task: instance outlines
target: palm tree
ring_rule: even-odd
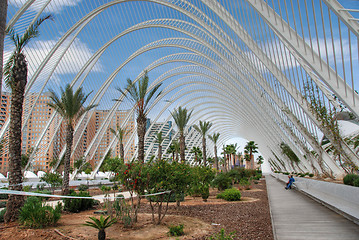
[[[194,127],[202,136],[202,145],[203,161],[205,167],[207,165],[206,150],[206,135],[210,128],[211,128],[212,124],[212,123],[204,121],[203,123],[200,119],[199,123],[199,127],[198,125],[194,125]]]
[[[252,158],[253,154],[254,153],[258,153],[257,148],[258,150],[257,144],[253,141],[249,141],[244,148],[245,149],[248,151],[250,160],[250,168],[253,169],[254,167],[254,162]]]
[[[120,147],[120,157],[123,162],[124,160],[124,147],[123,142],[124,138],[129,132],[130,131],[125,128],[121,128],[118,124],[116,127],[116,130],[112,128],[110,128],[110,130],[116,137],[119,141]]]
[[[21,147],[22,135],[21,131],[22,125],[22,119],[24,95],[27,82],[27,77],[28,71],[26,58],[23,52],[24,47],[30,42],[30,40],[39,36],[39,26],[46,20],[51,18],[51,15],[41,18],[29,27],[22,36],[18,35],[13,28],[9,29],[5,31],[9,36],[15,46],[15,49],[5,66],[4,71],[4,80],[7,87],[11,89],[11,98],[9,138],[9,176],[8,178],[10,190],[22,190],[21,154]],[[17,195],[10,195],[6,207],[7,211],[4,217],[5,222],[15,221],[20,208],[23,204],[24,200],[23,196]],[[1,56],[3,53],[1,50]],[[3,32],[2,28],[0,31]]]
[[[167,152],[168,154],[172,154],[172,161],[175,161],[175,154],[176,152],[174,144],[172,144],[168,147]]]
[[[83,106],[87,99],[89,95],[84,95],[82,88],[77,89],[74,94],[72,87],[68,83],[64,89],[61,88],[61,98],[52,90],[50,90],[50,99],[53,101],[47,105],[54,109],[65,119],[67,124],[66,129],[66,149],[64,161],[64,175],[62,189],[62,194],[67,195],[69,191],[69,184],[70,162],[71,154],[73,142],[74,125],[79,118],[87,112],[98,105],[90,105],[86,107]]]
[[[186,126],[189,121],[191,115],[193,111],[193,110],[189,112],[188,111],[186,108],[182,108],[181,105],[177,110],[175,109],[171,114],[179,130],[180,134],[180,150],[181,162],[184,163],[185,163],[185,141],[184,130]]]
[[[213,133],[213,135],[210,135],[209,138],[214,144],[214,150],[215,166],[216,170],[220,169],[219,168],[218,163],[217,148],[217,144],[220,134],[221,133]]]
[[[257,162],[259,165],[263,164],[263,161],[264,159],[261,155],[257,157]]]
[[[138,160],[143,163],[144,161],[144,141],[146,130],[146,122],[147,116],[149,109],[149,103],[151,99],[155,96],[155,100],[162,92],[161,90],[156,96],[155,94],[162,84],[162,83],[156,85],[149,91],[149,78],[146,70],[144,76],[139,79],[137,86],[131,79],[127,79],[127,86],[124,91],[120,89],[117,89],[134,103],[136,107],[137,115],[137,124],[138,146]],[[125,90],[126,91],[130,94],[126,94]]]
[[[243,157],[242,159],[243,153],[242,152],[238,152],[237,154],[240,166],[243,165]]]
[[[1,96],[2,86],[2,82],[3,58],[4,40],[6,33],[6,21],[7,15],[8,1],[6,0],[0,0],[0,98]]]
[[[190,153],[194,153],[195,155],[195,161],[200,163],[198,164],[201,165],[201,159],[199,157],[199,153],[200,155],[201,151],[199,147],[192,147],[191,151],[190,152]]]
[[[165,138],[162,137],[162,131],[161,131],[157,133],[156,136],[156,141],[158,144],[158,161],[161,161],[162,157],[162,144],[165,139]]]
[[[172,144],[174,148],[174,152],[176,156],[175,157],[175,158],[178,163],[179,159],[180,147],[180,142],[179,144],[178,140],[174,140]]]

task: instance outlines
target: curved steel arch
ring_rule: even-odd
[[[268,91],[264,91],[265,94],[272,93],[269,99],[262,100],[258,98],[261,92],[263,95],[263,87],[266,83],[265,78],[261,80],[260,73],[255,70],[250,61],[246,60],[245,54],[241,55],[239,48],[235,43],[230,42],[230,38],[226,39],[228,35],[223,31],[221,31],[219,26],[207,16],[197,7],[184,0],[179,4],[183,5],[175,5],[179,2],[177,1],[152,0],[148,2],[152,2],[159,3],[177,10],[183,13],[195,21],[200,19],[197,23],[203,27],[206,30],[212,34],[214,33],[215,38],[212,38],[213,42],[206,44],[212,46],[214,50],[218,50],[224,58],[221,59],[227,59],[227,57],[235,57],[237,60],[229,59],[223,72],[220,76],[226,72],[226,76],[228,73],[228,82],[235,82],[236,75],[241,73],[248,82],[241,81],[244,86],[249,86],[249,89],[254,89],[254,92],[244,95],[256,101],[249,101],[253,106],[268,106],[274,110],[270,109],[268,118],[272,120],[271,126],[278,129],[282,132],[285,128],[291,134],[284,134],[293,141],[303,141],[303,139],[308,143],[313,146],[321,149],[321,147],[315,146],[315,140],[303,125],[298,124],[296,117],[288,108],[287,110],[288,103],[282,102],[282,100],[273,89],[271,86],[268,86]],[[70,30],[74,31],[80,27],[84,28],[88,22],[89,22],[101,12],[111,6],[125,1],[115,1],[103,5],[92,11],[75,24]],[[214,5],[216,3],[203,0],[201,1],[205,3],[217,13],[228,25],[228,17],[226,16],[226,12]],[[266,62],[265,54],[260,57],[263,64],[268,65],[267,68],[276,73],[274,75],[280,81],[286,77],[275,71],[279,70],[276,66]],[[278,119],[283,118],[283,113],[292,123],[287,126],[286,122],[283,129],[278,123]],[[234,65],[241,56],[244,60],[240,63],[240,67],[230,67],[230,65]],[[107,91],[101,88],[103,90],[98,97],[94,98],[99,102],[103,95]],[[264,113],[266,109],[262,107],[261,110],[255,110],[259,113]],[[289,130],[292,129],[301,133],[299,136]],[[309,112],[306,112],[305,106],[304,110],[309,118],[313,118]],[[197,39],[205,39],[206,35],[205,32],[202,37]],[[291,94],[290,88],[294,87],[288,87],[287,92]],[[284,80],[282,86],[285,86],[286,81],[291,82],[287,80]],[[224,33],[225,37],[221,38],[220,33]],[[292,44],[291,41],[287,37],[288,44]],[[155,20],[151,20],[154,26],[156,25]],[[247,45],[250,45],[250,39],[249,41],[245,41]],[[215,59],[215,56],[209,56],[210,59]],[[242,88],[237,88],[236,91],[240,92]],[[251,125],[254,123],[250,122],[244,124]],[[274,103],[277,107],[274,107],[270,104]],[[259,50],[254,43],[254,48]],[[256,83],[261,86],[256,88]],[[85,71],[89,65],[86,64]],[[330,159],[326,159],[325,162],[330,161]],[[79,71],[79,78],[82,74]],[[301,99],[293,97],[295,100]],[[310,119],[314,122],[315,122],[315,119]],[[186,7],[190,5],[190,9]],[[84,81],[86,77],[81,80]],[[82,30],[80,29],[77,34]],[[225,54],[230,53],[228,56]],[[252,0],[247,2],[253,2]],[[245,37],[249,37],[246,34]],[[64,41],[67,38],[63,38]],[[227,45],[227,39],[229,43]],[[177,47],[179,45],[173,45]],[[234,48],[237,51],[233,51]],[[315,65],[310,67],[316,67]],[[289,110],[289,113],[285,112]],[[323,131],[325,134],[325,128]],[[254,134],[258,136],[258,133]],[[267,102],[268,100],[272,101]],[[295,96],[295,92],[293,92]]]

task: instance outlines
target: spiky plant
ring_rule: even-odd
[[[85,221],[87,222],[83,225],[95,228],[99,230],[98,235],[98,240],[105,240],[106,238],[106,234],[105,229],[117,222],[117,219],[115,218],[111,219],[110,220],[111,216],[109,216],[106,218],[103,217],[101,214],[100,219],[98,219],[94,217],[88,217],[93,221]]]

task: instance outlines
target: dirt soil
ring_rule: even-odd
[[[252,185],[252,190],[241,190],[242,194],[242,199],[238,202],[227,202],[220,199],[216,199],[217,190],[212,189],[208,201],[204,202],[200,197],[186,197],[184,202],[182,202],[180,207],[176,207],[175,203],[170,203],[168,211],[163,221],[160,225],[154,225],[152,224],[149,204],[144,201],[141,207],[138,222],[133,228],[129,229],[124,228],[122,223],[119,222],[106,229],[106,239],[129,239],[133,240],[148,239],[206,239],[214,233],[220,232],[221,227],[225,229],[227,233],[235,231],[236,239],[250,240],[252,239],[273,240],[273,236],[265,181],[262,180],[257,184]],[[90,210],[79,213],[69,213],[63,214],[56,227],[52,227],[45,229],[25,229],[15,224],[8,225],[0,224],[0,240],[5,239],[53,240],[76,239],[82,240],[87,239],[97,239],[97,230],[82,225],[85,221],[89,220],[89,216],[99,216],[94,214],[94,210]],[[167,236],[168,226],[183,224],[184,228],[185,236],[173,238]]]

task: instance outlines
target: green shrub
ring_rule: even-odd
[[[231,188],[232,184],[232,179],[227,175],[229,174],[223,173],[219,173],[212,182],[213,186],[217,187],[219,191],[222,191],[226,189]]]
[[[359,176],[355,174],[348,174],[343,178],[343,182],[345,185],[349,185],[353,186],[354,185],[354,181],[359,178]]]
[[[230,189],[227,189],[223,192],[218,194],[217,197],[218,198],[223,199],[227,201],[239,201],[241,197],[241,194],[239,190],[234,188]]]
[[[208,239],[213,240],[231,240],[235,239],[235,232],[232,232],[228,234],[226,234],[224,229],[222,228],[219,233],[215,234],[209,237],[211,238]]]
[[[64,200],[63,198],[64,204],[64,210],[71,212],[75,212],[75,213],[86,210],[92,208],[94,204],[94,200],[92,199],[72,198],[65,198]],[[88,192],[79,192],[78,194],[71,189],[70,192],[70,196],[89,197],[91,197]]]
[[[90,188],[88,186],[84,184],[80,184],[78,188],[79,191],[86,191]]]
[[[0,211],[0,222],[4,222],[4,217],[6,210],[6,208],[5,208],[1,210]]]
[[[246,189],[250,189],[250,185],[251,185],[250,181],[246,178],[242,178],[239,183],[239,184],[245,188]]]
[[[358,187],[359,187],[359,177],[357,178],[353,181],[353,186]]]
[[[42,228],[55,225],[61,216],[62,205],[58,204],[55,209],[50,206],[42,206],[42,202],[39,198],[33,197],[28,197],[24,205],[20,210],[19,219],[19,223],[27,227],[34,228]]]
[[[168,234],[171,236],[180,236],[184,235],[184,231],[183,230],[184,226],[185,225],[181,224],[177,226],[171,226],[170,225]]]
[[[314,175],[315,174],[311,173],[307,176],[312,177],[314,177]]]

